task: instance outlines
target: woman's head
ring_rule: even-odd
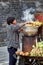
[[[12,24],[16,24],[16,20],[15,17],[8,17],[7,19],[7,23],[8,25]]]

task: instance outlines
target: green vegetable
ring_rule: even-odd
[[[33,45],[32,48],[31,53],[30,51],[30,56],[43,56],[43,41],[39,42],[37,42],[37,46]]]

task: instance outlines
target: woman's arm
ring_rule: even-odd
[[[24,26],[29,23],[27,22],[24,23],[20,25],[18,24],[12,26],[12,29],[15,31],[21,32],[23,30],[23,26]]]

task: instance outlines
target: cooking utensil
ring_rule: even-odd
[[[43,24],[38,21],[34,21],[36,22],[29,23],[23,26],[23,33],[26,35],[33,35],[37,34],[38,30],[38,28]]]
[[[26,35],[33,35],[37,34],[38,30],[38,27],[28,26],[24,26],[23,29],[23,33]]]
[[[27,24],[29,23],[27,22],[23,23],[22,23],[19,28],[18,30],[24,29],[22,28]]]

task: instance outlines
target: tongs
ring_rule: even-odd
[[[18,31],[21,31],[24,25],[25,27],[25,25],[29,23],[27,22],[25,23],[21,26],[19,27]]]

